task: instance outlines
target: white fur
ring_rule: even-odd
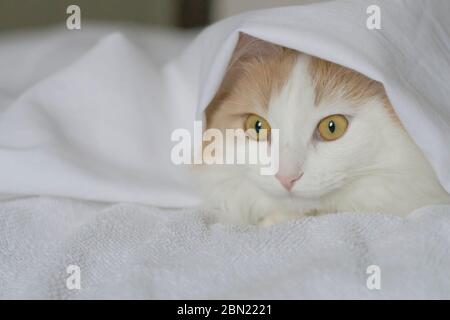
[[[296,216],[340,212],[381,212],[404,216],[416,208],[430,204],[441,203],[450,203],[450,197],[438,182],[434,172],[422,153],[400,125],[394,122],[387,109],[376,98],[360,106],[351,106],[348,102],[338,99],[330,103],[325,102],[318,106],[314,106],[314,91],[307,70],[309,59],[306,55],[300,55],[289,79],[279,95],[272,97],[267,114],[259,114],[267,119],[273,128],[280,128],[280,172],[304,171],[304,175],[294,186],[291,193],[285,190],[274,176],[261,176],[258,165],[235,165],[207,166],[202,175],[209,206],[217,208],[220,220],[235,223],[257,223],[270,224]],[[318,121],[331,114],[342,114],[347,116],[349,123],[347,132],[338,140],[326,142],[319,139],[316,132]]]

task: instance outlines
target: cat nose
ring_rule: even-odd
[[[281,175],[277,173],[275,176],[286,190],[290,191],[296,182],[302,177],[303,173],[302,171],[301,173],[294,175],[290,175],[284,176],[286,175]]]

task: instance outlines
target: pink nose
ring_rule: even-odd
[[[297,181],[302,177],[303,173],[300,173],[296,175],[291,175],[283,176],[285,175],[276,174],[275,176],[280,182],[286,190],[290,191],[296,182]]]

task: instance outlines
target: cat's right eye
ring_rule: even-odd
[[[264,118],[254,114],[250,114],[247,118],[245,122],[245,131],[250,138],[258,141],[262,141],[266,140],[269,136],[271,127],[270,126],[268,122]]]

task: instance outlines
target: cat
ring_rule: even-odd
[[[248,129],[248,123],[255,128],[279,129],[279,169],[276,175],[263,176],[255,165],[205,165],[200,169],[208,207],[213,208],[220,221],[238,224],[251,224],[270,225],[289,219],[311,215],[341,212],[378,212],[404,216],[416,208],[431,204],[450,204],[450,196],[439,183],[435,173],[423,154],[406,132],[391,105],[382,84],[350,69],[328,61],[263,41],[242,33],[220,88],[205,112],[206,129],[214,128],[222,130],[235,128]]]

